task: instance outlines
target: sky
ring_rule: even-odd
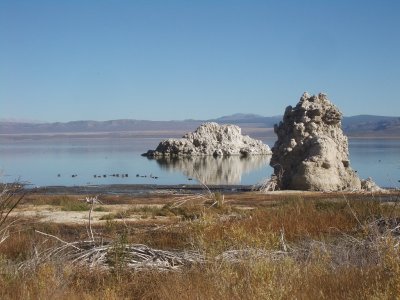
[[[43,0],[0,0],[0,119],[50,122],[82,120],[140,119],[161,120],[208,119],[236,113],[253,113],[265,116],[282,115],[286,106],[296,104],[304,91],[314,94],[324,91],[346,116],[365,114],[400,116],[400,1],[308,0],[300,1],[202,0],[196,1],[158,0],[116,0],[112,1],[92,0],[47,1]]]

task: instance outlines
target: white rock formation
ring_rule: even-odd
[[[268,155],[272,153],[269,147],[258,140],[253,139],[248,136],[242,136],[240,127],[233,125],[221,125],[212,122],[208,123],[204,123],[193,132],[185,134],[181,139],[168,139],[161,142],[155,150],[150,150],[142,155],[149,157],[172,156],[170,157],[189,156],[203,156],[212,155],[217,157],[222,156],[227,156],[236,155],[240,156],[259,155]]]
[[[361,180],[361,188],[363,191],[378,192],[386,192],[386,190],[380,187],[373,181],[371,177],[369,177],[366,179]]]
[[[349,160],[348,141],[341,128],[342,112],[328,100],[327,95],[320,93],[317,97],[304,93],[296,107],[287,107],[282,121],[273,129],[279,138],[272,149],[273,153],[270,164],[274,169],[275,178],[279,189],[305,190],[328,191],[361,190],[361,182],[356,173],[351,169]]]

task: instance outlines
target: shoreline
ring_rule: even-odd
[[[146,195],[154,193],[159,193],[171,191],[177,192],[188,193],[198,192],[201,191],[206,192],[209,190],[213,192],[235,193],[238,192],[248,192],[252,190],[252,185],[208,185],[207,187],[197,184],[182,184],[168,185],[146,184],[105,184],[103,185],[93,185],[71,186],[56,186],[24,187],[25,191],[33,193],[54,195],[61,194],[93,194],[122,195]]]
[[[0,139],[13,141],[14,140],[23,140],[54,139],[83,138],[88,139],[108,139],[117,138],[121,139],[136,138],[156,138],[160,139],[171,138],[179,138],[186,133],[185,129],[172,129],[160,130],[154,129],[156,130],[135,130],[107,131],[87,132],[83,131],[79,132],[44,132],[28,133],[24,132],[18,133],[0,133]],[[349,139],[379,139],[398,140],[400,139],[400,135],[393,133],[382,133],[378,134],[373,132],[348,132],[344,131],[346,135]],[[275,135],[272,127],[245,127],[245,126],[240,128],[242,129],[242,134],[248,135],[258,139],[276,139],[276,135]]]
[[[253,191],[253,185],[209,185],[205,186],[200,184],[182,184],[168,185],[146,184],[105,184],[103,185],[61,186],[63,185],[54,186],[28,187],[24,186],[24,191],[35,194],[57,195],[64,194],[76,195],[91,194],[116,195],[123,195],[146,196],[157,193],[178,193],[214,192],[220,192],[226,194],[233,194]],[[267,192],[266,194],[332,194],[336,193],[345,194],[369,194],[372,192],[332,191],[334,192],[320,191],[278,190],[276,191]],[[398,193],[398,188],[392,187],[383,187],[387,192],[383,193],[379,192],[374,192],[374,194],[384,194],[389,195],[393,193]]]

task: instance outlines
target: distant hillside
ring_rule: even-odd
[[[201,120],[167,121],[133,120],[124,119],[119,120],[101,121],[77,121],[61,123],[32,123],[10,122],[0,122],[0,134],[14,135],[17,134],[76,134],[138,132],[146,133],[155,132],[177,132],[177,134],[193,130],[205,121]],[[355,137],[396,137],[400,138],[400,117],[391,117],[368,115],[357,115],[359,116],[344,117],[343,122],[343,128],[346,134]],[[226,123],[235,124],[243,128],[245,132],[261,130],[265,130],[269,128],[268,135],[273,135],[271,128],[282,119],[282,116],[265,117],[260,115],[252,114],[234,114],[206,121],[213,121],[219,123]]]
[[[88,133],[111,132],[138,131],[166,131],[179,129],[192,128],[198,126],[202,121],[159,121],[137,120],[124,120],[96,121],[75,121],[63,123],[58,122],[54,123],[24,123],[4,122],[0,122],[0,134],[42,134],[55,133],[53,134],[62,133]]]
[[[219,123],[231,123],[236,124],[240,126],[240,124],[257,124],[261,127],[273,128],[274,124],[275,124],[282,120],[282,116],[278,116],[266,117],[260,115],[252,114],[232,114],[234,115],[224,116],[216,119],[210,120]]]
[[[370,136],[385,137],[400,137],[400,117],[391,117],[368,115],[357,115],[359,116],[345,117],[342,122],[344,131],[350,136],[355,136],[366,137]]]

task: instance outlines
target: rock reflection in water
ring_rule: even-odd
[[[176,158],[164,157],[154,158],[162,169],[181,172],[188,177],[196,179],[205,184],[240,184],[242,175],[264,167],[269,164],[271,156],[267,155],[254,155],[256,156],[244,157],[235,156],[225,157],[200,156]]]

